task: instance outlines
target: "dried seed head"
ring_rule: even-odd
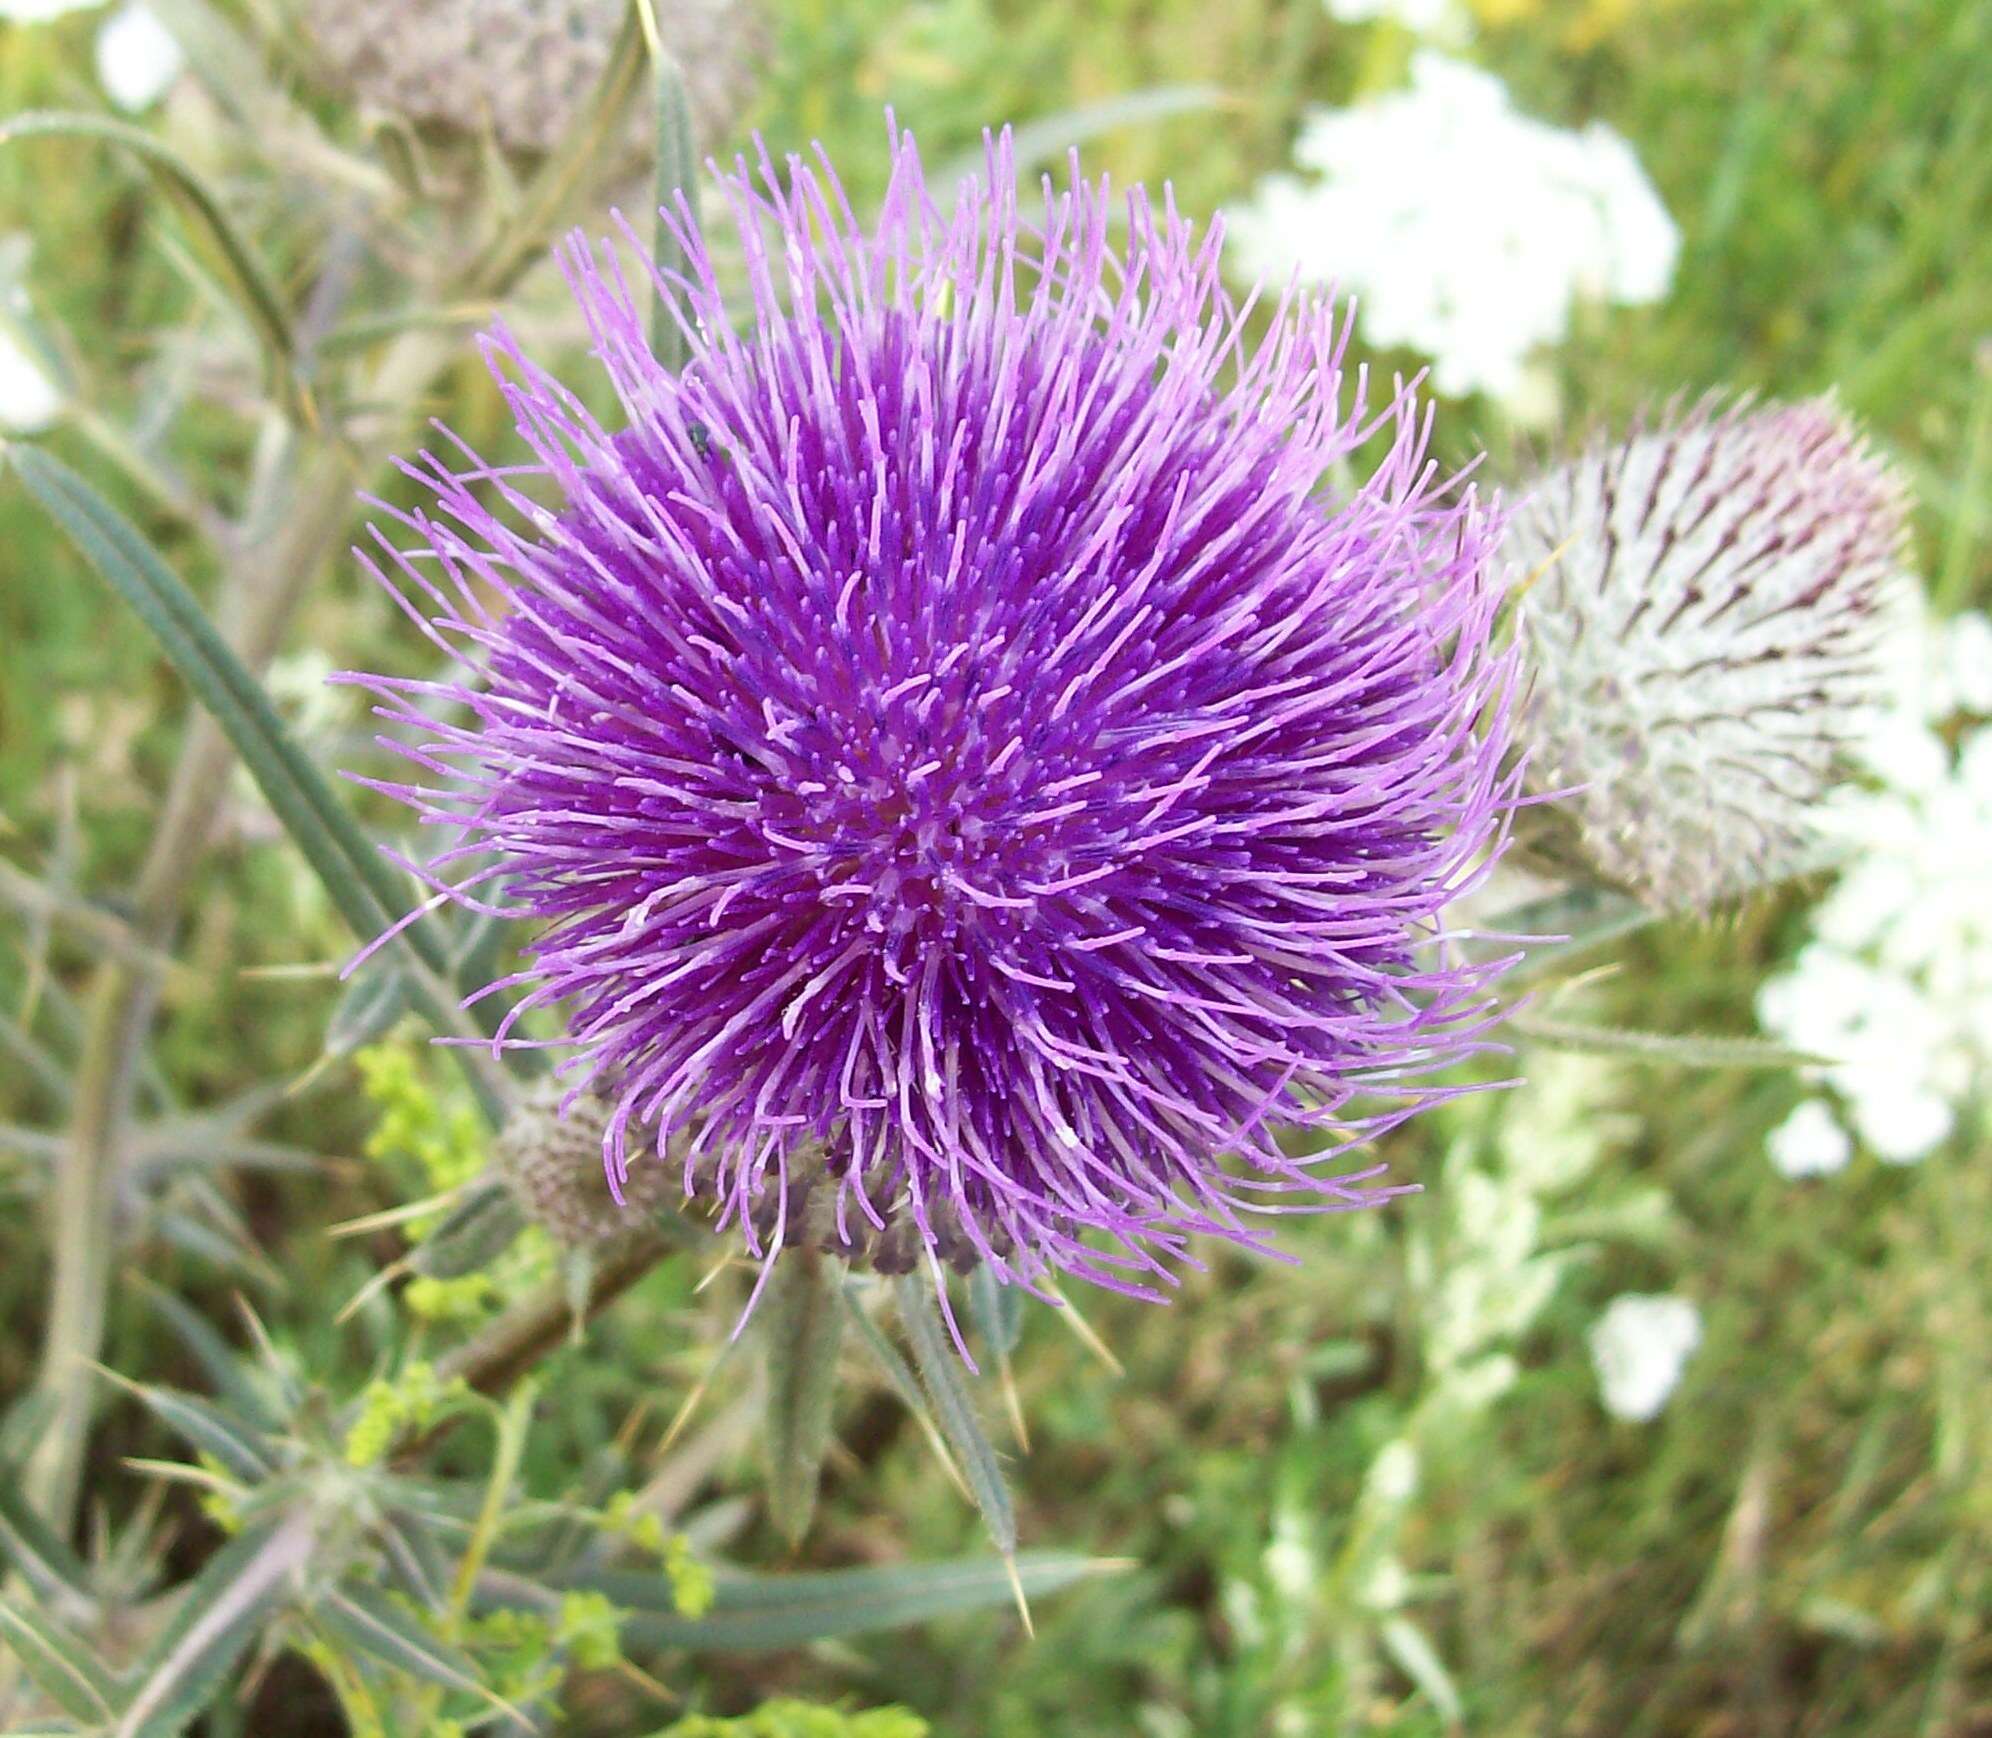
[[[493,1164],[526,1215],[564,1247],[602,1249],[628,1240],[646,1227],[652,1215],[676,1194],[672,1170],[652,1149],[632,1147],[618,1203],[605,1170],[603,1138],[611,1107],[595,1096],[583,1096],[562,1115],[565,1089],[550,1082],[533,1091],[510,1115],[493,1145]]]
[[[1700,910],[1799,870],[1811,848],[1814,807],[1843,767],[1843,749],[1880,695],[1876,639],[1904,566],[1905,504],[1898,482],[1830,400],[1789,406],[1701,405],[1684,418],[1590,452],[1544,475],[1527,491],[1506,532],[1505,552],[1522,587],[1517,623],[1531,690],[1516,737],[1530,755],[1529,784],[1537,793],[1572,792],[1537,818],[1532,844],[1567,868],[1574,863],[1661,909]]]
[[[628,9],[625,0],[303,0],[303,20],[330,79],[364,102],[420,125],[476,134],[489,127],[503,146],[518,152],[545,153],[565,136],[604,74]],[[765,45],[758,16],[748,0],[656,0],[662,43],[685,70],[697,140],[708,144],[726,137],[751,97]],[[638,129],[647,140],[651,124],[646,116]]]

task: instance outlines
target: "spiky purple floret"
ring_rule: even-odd
[[[1130,193],[1117,246],[1107,184],[1044,185],[1041,223],[1021,215],[1007,134],[948,214],[928,198],[911,138],[898,133],[882,215],[861,228],[826,162],[724,176],[752,298],[734,307],[681,211],[690,270],[666,286],[693,349],[681,377],[655,360],[616,252],[575,239],[560,257],[628,421],[611,433],[500,329],[485,349],[537,464],[503,470],[422,459],[438,511],[401,517],[415,548],[376,535],[408,612],[470,675],[444,684],[357,676],[420,741],[388,743],[441,782],[383,786],[461,837],[424,871],[467,903],[501,879],[506,911],[541,922],[518,1011],[565,1005],[571,1080],[611,1096],[610,1179],[626,1174],[636,1128],[681,1154],[687,1195],[715,1195],[759,1255],[782,1247],[792,1171],[833,1188],[837,1236],[909,1218],[927,1252],[964,1243],[1002,1279],[1033,1285],[1060,1269],[1124,1290],[1151,1291],[1197,1232],[1260,1246],[1250,1214],[1360,1206],[1392,1192],[1284,1152],[1276,1126],[1371,1138],[1445,1092],[1429,1077],[1475,1047],[1491,1015],[1487,969],[1440,958],[1440,914],[1498,846],[1513,792],[1501,765],[1510,666],[1491,651],[1490,525],[1468,491],[1427,462],[1428,418],[1401,388],[1378,414],[1341,401],[1347,327],[1328,303],[1288,296],[1255,346],[1218,280],[1219,238]],[[1388,448],[1370,480],[1332,504],[1316,494],[1325,472],[1379,434]]]

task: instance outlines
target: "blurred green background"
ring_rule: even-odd
[[[1374,1216],[1292,1226],[1290,1269],[1220,1255],[1166,1311],[1096,1299],[1083,1305],[1122,1373],[1035,1311],[1015,1363],[1032,1445],[1013,1465],[1025,1541],[1086,1549],[1132,1566],[1044,1603],[1033,1643],[1008,1618],[967,1620],[794,1657],[702,1661],[669,1681],[724,1710],[779,1692],[905,1703],[942,1734],[992,1738],[1223,1738],[1339,1732],[1964,1738],[1992,1727],[1992,1153],[1963,1151],[1906,1171],[1867,1166],[1800,1190],[1765,1163],[1762,1138],[1798,1095],[1784,1077],[1595,1065],[1579,1094],[1602,1157],[1545,1236],[1574,1255],[1551,1302],[1512,1347],[1521,1375],[1492,1408],[1421,1424],[1421,1479],[1391,1546],[1437,1678],[1359,1609],[1357,1503],[1377,1449],[1405,1431],[1427,1389],[1415,1324],[1455,1230],[1441,1170],[1449,1147],[1501,1142],[1524,1097],[1447,1114],[1393,1139],[1393,1165],[1441,1186]],[[1676,390],[1728,385],[1789,397],[1833,388],[1915,484],[1917,564],[1947,608],[1992,596],[1992,6],[1943,0],[1476,0],[1473,56],[1507,80],[1521,108],[1567,125],[1602,116],[1631,140],[1684,234],[1673,292],[1655,307],[1588,315],[1554,362],[1571,422],[1611,421]],[[1107,130],[1085,153],[1121,180],[1169,181],[1192,213],[1225,206],[1285,162],[1301,112],[1394,83],[1412,46],[1393,26],[1339,26],[1315,0],[1094,0],[1072,7],[979,0],[802,0],[770,11],[774,57],[751,117],[778,150],[824,140],[860,203],[877,190],[886,103],[938,164],[975,145],[980,130],[1184,83],[1220,87],[1220,107]],[[0,483],[0,857],[115,908],[135,870],[188,709],[174,676],[12,482]],[[299,1073],[317,1051],[334,986],[255,970],[342,957],[348,943],[243,789],[243,804],[204,865],[156,1040],[157,1065],[186,1103]],[[143,420],[147,362],[198,295],[161,240],[171,223],[130,168],[102,151],[17,144],[0,156],[0,230],[31,234],[34,301],[80,335],[108,413]],[[219,1315],[240,1285],[312,1367],[364,1379],[378,1344],[328,1321],[372,1266],[323,1227],[411,1194],[419,1178],[359,1162],[373,1114],[350,1078],[277,1109],[266,1127],[349,1163],[327,1178],[243,1180],[237,1202],[268,1267],[220,1273],[182,1250],[148,1252],[147,1272]],[[535,1453],[552,1471],[677,1394],[711,1359],[738,1302],[670,1266],[552,1370]],[[978,1525],[888,1398],[847,1395],[825,1511],[798,1561],[818,1565],[974,1551]],[[1803,894],[1652,933],[1601,996],[1607,1011],[1650,1028],[1748,1030],[1753,989],[1799,933]],[[1674,1290],[1700,1303],[1706,1336],[1669,1408],[1650,1426],[1613,1422],[1599,1408],[1584,1336],[1604,1300],[1624,1290]],[[413,656],[382,597],[342,562],[309,599],[282,670],[288,708],[318,707],[316,672]],[[0,1395],[31,1377],[46,1277],[30,1179],[0,1148]],[[0,111],[89,102],[85,21],[0,30]],[[34,983],[28,921],[0,907],[0,1010],[73,986],[86,955],[55,947],[50,984]],[[467,347],[435,408],[474,440],[502,451],[500,409]],[[194,408],[166,444],[185,475],[238,466],[240,438],[226,417]],[[110,1414],[91,1481],[115,1510],[134,1500],[116,1457],[160,1448],[130,1408]],[[1444,405],[1443,451],[1526,447],[1491,404]],[[170,1372],[174,1355],[141,1310],[117,1310],[110,1362]],[[48,1123],[60,1105],[0,1048],[0,1122]],[[605,1684],[577,1730],[637,1730],[623,1684]],[[302,1674],[274,1732],[333,1731]],[[791,1559],[752,1522],[735,1553],[774,1566]],[[753,1455],[735,1449],[712,1476],[751,1494]],[[274,235],[282,213],[249,193],[246,221]],[[98,475],[89,445],[62,431],[56,448]],[[334,700],[333,730],[359,732],[358,712]],[[1662,1208],[1599,1236],[1601,1219]]]

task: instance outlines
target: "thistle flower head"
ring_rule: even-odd
[[[574,241],[561,256],[622,409],[612,430],[499,331],[486,344],[534,465],[420,462],[436,510],[405,516],[413,548],[377,536],[409,615],[468,671],[447,684],[365,677],[430,783],[384,786],[461,838],[422,870],[434,884],[539,922],[516,1013],[564,1008],[568,1082],[614,1101],[605,1144],[612,1179],[669,1137],[686,1195],[711,1199],[760,1256],[807,1236],[932,1261],[970,1258],[1027,1285],[1060,1271],[1144,1292],[1200,1232],[1257,1245],[1256,1214],[1361,1205],[1386,1192],[1282,1146],[1276,1126],[1369,1137],[1447,1091],[1428,1077],[1472,1047],[1490,1016],[1487,969],[1433,957],[1440,916],[1497,844],[1510,802],[1500,731],[1509,665],[1489,652],[1491,527],[1464,489],[1435,479],[1415,401],[1342,405],[1345,328],[1323,302],[1288,299],[1256,346],[1219,284],[1219,233],[1078,179],[1022,210],[1006,135],[948,212],[928,198],[911,138],[897,134],[881,215],[861,226],[825,162],[725,178],[749,282],[732,300],[679,211],[688,274],[662,283],[692,348],[681,374],[660,367],[615,252]],[[1370,482],[1332,502],[1316,493],[1325,472],[1376,436],[1382,454]]]
[[[304,0],[302,20],[325,74],[369,104],[415,123],[473,135],[489,132],[511,151],[548,152],[570,132],[604,75],[629,9],[626,0]],[[708,141],[724,136],[751,94],[761,32],[750,0],[656,0],[658,26],[664,45],[684,69],[695,132]]]
[[[614,1194],[603,1184],[602,1141],[612,1107],[594,1094],[575,1097],[549,1081],[514,1106],[492,1147],[493,1167],[526,1217],[566,1248],[610,1248],[643,1230],[650,1215],[670,1201],[675,1180],[666,1166],[655,1163],[630,1165],[623,1188]]]
[[[1569,793],[1562,805],[1587,868],[1660,908],[1700,910],[1800,869],[1813,845],[1814,808],[1841,768],[1844,748],[1879,695],[1874,641],[1903,560],[1904,506],[1896,481],[1828,400],[1792,406],[1702,405],[1689,414],[1551,469],[1529,488],[1506,528],[1504,553],[1525,587],[1517,620],[1530,691],[1517,728],[1535,791]]]

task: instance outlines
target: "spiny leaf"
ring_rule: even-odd
[[[1560,970],[1591,949],[1656,923],[1663,915],[1612,889],[1579,886],[1511,907],[1474,926],[1478,932],[1464,947],[1468,959],[1480,963],[1513,955],[1519,945],[1524,957],[1504,974],[1500,985],[1508,993]]]
[[[184,1590],[173,1619],[142,1659],[116,1726],[114,1738],[175,1738],[214,1698],[255,1637],[290,1595],[293,1581],[316,1549],[316,1526],[311,1516],[299,1512],[249,1529],[225,1546]]]
[[[968,1482],[993,1543],[1007,1559],[1015,1555],[1016,1535],[1014,1512],[995,1449],[984,1431],[972,1399],[962,1378],[960,1362],[938,1314],[932,1283],[917,1272],[894,1281],[894,1298],[924,1387],[931,1400],[941,1428],[961,1457]]]
[[[9,1471],[0,1472],[0,1552],[42,1596],[54,1599],[66,1596],[90,1597],[90,1572],[67,1544],[51,1532],[24,1498],[18,1478]]]
[[[230,740],[286,830],[355,934],[367,939],[383,931],[403,907],[400,881],[291,735],[264,691],[209,622],[198,601],[138,530],[70,468],[32,445],[15,444],[7,452],[25,485],[103,577],[140,618]],[[409,970],[418,977],[417,1001],[428,1017],[446,1026],[448,992],[438,981],[449,965],[440,939],[419,922],[400,932]],[[467,1060],[468,1074],[494,1126],[504,1109],[493,1089]]]
[[[467,1692],[502,1708],[505,1704],[482,1684],[475,1662],[462,1651],[440,1640],[416,1615],[382,1596],[360,1588],[341,1588],[317,1600],[312,1613],[333,1634],[359,1652],[394,1669],[442,1687]]]
[[[28,1603],[0,1599],[0,1639],[38,1686],[68,1714],[93,1723],[107,1720],[115,1711],[115,1682],[78,1638]]]
[[[1061,1552],[1025,1552],[1011,1562],[996,1558],[773,1576],[721,1576],[712,1610],[697,1619],[681,1616],[671,1607],[669,1587],[658,1576],[606,1570],[575,1578],[572,1584],[598,1589],[633,1615],[624,1629],[633,1645],[723,1651],[757,1651],[800,1647],[824,1639],[906,1627],[935,1617],[1007,1605],[1019,1584],[1031,1596],[1048,1595],[1081,1580],[1124,1567],[1120,1563]],[[552,1606],[558,1595],[504,1577],[491,1590],[502,1602]]]
[[[1668,1034],[1563,1021],[1533,1014],[1515,1015],[1510,1023],[1518,1034],[1547,1048],[1586,1053],[1617,1055],[1630,1059],[1697,1067],[1767,1069],[1785,1069],[1822,1065],[1829,1060],[1764,1039],[1698,1034]]]
[[[253,1423],[232,1415],[201,1397],[164,1385],[132,1383],[107,1371],[164,1424],[197,1451],[209,1455],[239,1479],[254,1484],[270,1476],[275,1462],[266,1441]]]
[[[524,1215],[504,1184],[494,1181],[475,1185],[409,1257],[412,1271],[435,1280],[457,1278],[485,1268],[513,1243],[525,1227]]]
[[[841,1263],[810,1253],[778,1262],[755,1321],[765,1349],[768,1380],[765,1434],[769,1473],[768,1503],[771,1518],[791,1545],[799,1544],[811,1525],[818,1495],[822,1460],[829,1444],[843,1321]]]
[[[972,1495],[935,1420],[914,1371],[868,1315],[856,1286],[847,1280],[844,1290],[846,1311],[865,1346],[901,1400],[918,1423],[951,1481],[972,1501]]]

